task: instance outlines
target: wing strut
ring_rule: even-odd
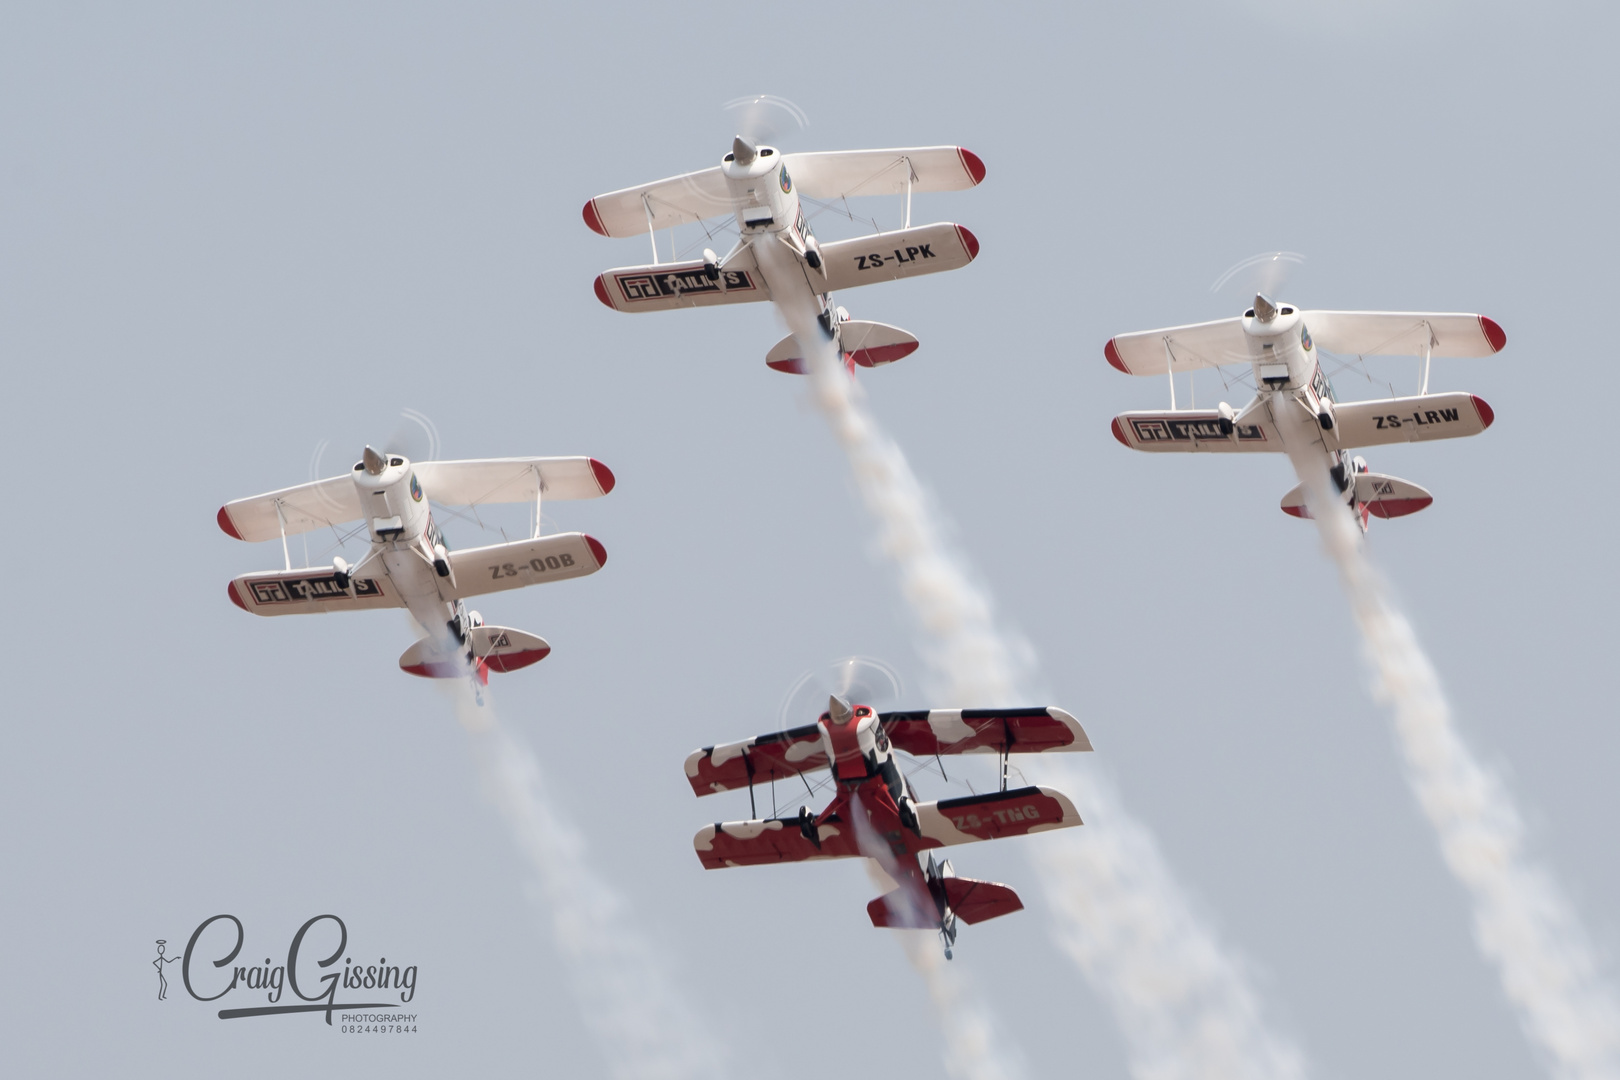
[[[541,531],[541,515],[542,497],[545,486],[544,480],[538,465],[530,466],[536,477],[537,489],[535,499],[535,518],[532,539],[539,539]]]
[[[910,229],[912,184],[915,177],[915,171],[908,156],[903,159],[907,169],[904,220],[902,229]]]
[[[1173,364],[1174,360],[1170,340],[1167,336],[1164,341],[1167,369],[1167,375],[1169,379],[1170,395],[1170,411],[1176,411],[1176,405]]]
[[[277,499],[275,503],[280,534],[284,552],[284,569],[291,571],[290,554],[287,542],[286,525],[281,500]]]
[[[750,799],[750,819],[757,819],[757,812],[755,808],[754,779],[754,767],[750,756],[745,750],[742,756],[748,778],[748,787]]]
[[[1425,320],[1424,325],[1428,333],[1428,337],[1424,344],[1422,360],[1422,371],[1419,395],[1423,396],[1427,394],[1430,370],[1430,362],[1435,338],[1432,326]]]
[[[660,265],[656,240],[656,232],[653,222],[653,214],[651,210],[648,194],[644,192],[641,197],[646,214],[649,230],[649,238],[652,246],[653,258],[653,265]]]

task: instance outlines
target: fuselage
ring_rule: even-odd
[[[458,651],[468,622],[459,602],[443,598],[438,584],[443,579],[434,566],[447,549],[410,460],[398,455],[380,455],[368,450],[367,459],[355,464],[351,474],[370,534],[372,549],[365,564],[379,566],[394,585],[409,611],[443,653]]]
[[[1332,427],[1335,396],[1300,310],[1283,303],[1269,307],[1259,304],[1245,312],[1242,323],[1259,399],[1255,406],[1266,409],[1291,458],[1301,470],[1322,470],[1339,494],[1352,489],[1355,471],[1366,471],[1365,462],[1331,446],[1326,433]]]
[[[738,228],[743,241],[750,244],[756,262],[774,301],[804,350],[814,349],[817,329],[823,342],[835,342],[839,317],[819,271],[810,264],[819,261],[819,247],[803,211],[791,174],[791,158],[768,146],[761,146],[748,164],[739,163],[735,151],[726,155],[720,166],[732,198]]]

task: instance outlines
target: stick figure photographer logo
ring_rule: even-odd
[[[169,981],[166,966],[179,961],[181,981],[188,995],[198,1002],[221,1002],[240,990],[242,1006],[219,1008],[219,1020],[302,1013],[320,1013],[331,1026],[333,1011],[343,1012],[344,1032],[362,1030],[347,1024],[382,1024],[395,1031],[403,1021],[414,1025],[415,1015],[396,1011],[415,1000],[418,966],[389,963],[385,956],[373,964],[354,960],[349,950],[349,930],[342,918],[330,913],[309,918],[293,935],[282,965],[267,955],[261,964],[237,964],[248,939],[243,922],[232,914],[217,914],[201,922],[193,932],[180,956],[170,955],[165,939],[157,939],[158,1000],[168,1000]],[[340,990],[365,992],[347,1001],[338,1000]],[[366,1016],[350,1015],[349,1010],[391,1010]],[[262,992],[264,1004],[246,1004]]]
[[[164,971],[164,964],[176,962],[181,958],[172,956],[165,956],[166,939],[156,939],[157,957],[153,962],[157,970],[159,982],[158,1000],[166,1000],[167,996],[168,984]]]

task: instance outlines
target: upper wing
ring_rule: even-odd
[[[703,261],[647,265],[614,269],[599,275],[594,286],[597,297],[604,304],[619,311],[632,312],[668,310],[676,308],[770,300],[771,296],[750,248],[745,248],[732,255],[721,272],[722,281],[711,281],[705,273]]]
[[[819,725],[806,726],[738,742],[709,747],[692,752],[686,760],[685,769],[695,794],[699,796],[745,787],[755,782],[762,782],[828,767]]]
[[[1283,452],[1285,448],[1268,415],[1259,412],[1236,425],[1232,436],[1223,436],[1220,432],[1220,414],[1213,410],[1173,410],[1162,412],[1127,412],[1115,417],[1111,428],[1116,439],[1129,448],[1145,451],[1168,452]]]
[[[352,583],[353,594],[339,586],[331,567],[251,573],[237,577],[227,586],[232,603],[252,613],[266,616],[403,607],[403,601],[385,575],[374,578],[357,578]]]
[[[959,268],[973,261],[980,249],[976,237],[964,227],[948,223],[937,223],[899,231],[822,244],[820,250],[826,269],[826,289],[833,290]]]
[[[443,504],[462,505],[533,501],[542,491],[545,498],[566,500],[592,498],[607,494],[615,486],[615,477],[605,465],[589,457],[525,457],[517,458],[424,462],[415,465],[415,472],[429,499]]]
[[[1230,318],[1209,322],[1117,335],[1105,345],[1105,357],[1112,366],[1128,374],[1144,376],[1165,374],[1168,366],[1178,373],[1199,368],[1249,362],[1251,358],[1241,318]]]
[[[1432,342],[1432,357],[1481,357],[1500,351],[1506,344],[1505,332],[1492,320],[1481,315],[1453,313],[1304,311],[1301,315],[1315,343],[1331,352],[1364,355],[1422,355],[1425,342]]]
[[[586,534],[572,532],[471,549],[450,552],[448,558],[454,586],[441,580],[441,595],[446,601],[589,575],[605,565],[606,551],[600,543]]]
[[[217,521],[221,529],[229,535],[247,541],[259,541],[277,538],[281,534],[284,521],[286,534],[290,535],[356,520],[363,516],[354,483],[348,474],[227,503],[218,512]]]
[[[1049,751],[1088,751],[1092,749],[1086,734],[1073,716],[1058,708],[1022,708],[1014,709],[975,709],[882,713],[878,715],[894,747],[916,756],[971,753],[1031,753]]]
[[[733,202],[720,168],[711,168],[601,195],[586,202],[583,211],[584,222],[594,231],[604,236],[626,237],[664,228],[733,212]]]
[[[852,196],[906,193],[908,177],[912,193],[960,190],[976,186],[985,176],[985,166],[975,154],[957,146],[789,154],[786,163],[801,194],[824,200]]]
[[[1482,398],[1466,393],[1451,393],[1337,404],[1333,406],[1334,428],[1340,447],[1349,448],[1477,435],[1494,422],[1494,412]]]

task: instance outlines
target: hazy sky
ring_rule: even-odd
[[[1520,1077],[1538,1072],[1404,780],[1340,591],[1313,529],[1276,509],[1294,479],[1285,458],[1132,455],[1108,433],[1115,412],[1164,404],[1163,382],[1124,377],[1101,357],[1110,334],[1237,314],[1246,298],[1209,287],[1236,260],[1272,248],[1308,255],[1284,293],[1303,307],[1480,311],[1501,323],[1510,343],[1496,358],[1436,363],[1431,387],[1486,396],[1498,421],[1479,439],[1366,452],[1371,465],[1431,489],[1432,509],[1373,529],[1371,545],[1430,650],[1466,735],[1528,809],[1534,854],[1565,883],[1607,958],[1620,944],[1612,561],[1606,404],[1620,388],[1603,336],[1616,289],[1616,17],[1607,5],[1297,4],[701,6],[303,5],[8,5],[0,19],[0,348],[6,375],[10,582],[0,753],[0,921],[11,932],[0,996],[0,1043],[18,1075],[377,1074],[602,1075],[548,921],[444,695],[395,667],[412,634],[403,614],[254,620],[225,599],[232,575],[279,565],[279,547],[231,541],[213,523],[221,502],[310,479],[340,472],[412,407],[433,418],[448,457],[593,454],[620,478],[608,499],[547,506],[548,528],[590,531],[610,552],[598,576],[480,600],[486,618],[546,636],[555,651],[541,666],[494,680],[492,706],[538,753],[554,794],[738,1077],[938,1070],[940,1033],[900,950],[866,920],[874,888],[856,864],[704,872],[690,847],[699,825],[748,814],[744,796],[694,800],[680,768],[689,749],[775,729],[784,692],[803,671],[852,652],[885,658],[908,676],[907,707],[934,705],[912,625],[841,458],[802,382],[763,365],[783,329],[765,305],[641,316],[612,313],[591,296],[594,274],[647,258],[646,242],[596,237],[579,218],[590,195],[715,163],[733,134],[722,103],[745,93],[783,94],[811,117],[785,151],[960,143],[982,156],[989,175],[975,191],[917,199],[913,221],[958,220],[982,242],[964,271],[839,294],[851,314],[906,327],[924,344],[899,365],[861,375],[873,409],[904,447],[1001,616],[1039,655],[1041,692],[1082,719],[1104,768],[1221,938],[1245,961],[1275,1030],[1304,1049],[1312,1077]],[[348,1037],[308,1016],[221,1020],[178,987],[156,1002],[154,939],[177,946],[220,911],[244,921],[251,960],[281,954],[306,918],[341,914],[356,957],[417,964],[416,1035]],[[964,932],[953,964],[991,1008],[1030,1076],[1124,1076],[1125,1051],[1107,1010],[1061,954],[1028,857],[1038,837],[953,851],[958,871],[1018,887],[1029,910]],[[1402,359],[1334,379],[1343,399],[1416,388],[1416,364]],[[454,546],[491,542],[474,524],[448,520]],[[898,204],[857,207],[895,225]]]

